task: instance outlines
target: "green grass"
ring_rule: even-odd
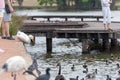
[[[43,7],[41,6],[22,6],[21,8],[18,6],[13,6],[14,9],[41,9]]]
[[[23,23],[24,18],[25,20],[25,16],[23,17],[19,16],[15,16],[15,14],[12,18],[12,20],[10,24],[10,35],[13,36],[11,35],[16,35],[16,34],[20,27],[22,27]]]
[[[118,2],[117,1],[116,6],[120,8],[120,2]]]

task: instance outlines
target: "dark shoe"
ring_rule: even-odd
[[[11,40],[16,40],[12,37],[6,37],[6,39]]]
[[[7,37],[2,37],[2,39],[7,39]]]

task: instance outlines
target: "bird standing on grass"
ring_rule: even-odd
[[[16,77],[17,73],[26,68],[26,63],[25,59],[21,56],[15,56],[11,57],[8,59],[6,61],[3,65],[1,69],[0,68],[0,73],[7,72],[11,72],[11,76],[15,78],[13,79],[16,80]]]

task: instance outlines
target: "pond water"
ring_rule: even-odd
[[[79,80],[85,77],[87,75],[82,71],[84,70],[82,66],[86,61],[87,60],[82,60],[81,57],[82,53],[81,55],[82,50],[81,47],[81,43],[77,40],[79,39],[61,39],[53,38],[53,53],[51,54],[51,58],[46,58],[46,38],[41,36],[37,36],[39,37],[36,37],[36,41],[35,46],[31,46],[28,44],[25,45],[28,53],[34,58],[37,58],[38,66],[39,64],[39,69],[42,73],[40,74],[44,74],[47,67],[49,67],[51,68],[50,75],[51,73],[51,77],[50,80],[54,80],[56,75],[58,74],[58,67],[56,67],[57,63],[60,62],[61,62],[62,70],[62,74],[65,76],[66,80],[69,80],[69,78],[76,78],[74,77],[79,76]],[[89,70],[88,68],[88,73],[90,73],[94,71],[94,69],[97,69],[98,71],[95,78],[91,79],[86,79],[89,80],[106,80],[106,75],[111,75],[109,76],[113,79],[111,80],[116,80],[116,78],[120,76],[118,73],[118,70],[120,70],[116,68],[116,64],[119,63],[120,63],[119,60],[113,62],[108,65],[107,66],[105,61],[100,61],[94,60],[92,61],[87,63]],[[95,15],[102,15],[101,11],[94,11],[76,12],[49,12],[42,10],[18,10],[20,11],[16,11],[15,14],[20,15],[54,15]],[[120,21],[120,11],[112,11],[112,21]],[[72,72],[71,68],[74,63],[75,67],[75,70],[73,71]]]
[[[118,77],[120,76],[118,73],[119,69],[118,70],[116,65],[118,62],[118,64],[120,63],[119,60],[114,61],[108,65],[107,66],[105,60],[100,61],[94,60],[92,60],[92,61],[86,58],[86,60],[82,60],[81,55],[81,50],[82,52],[80,45],[81,47],[81,43],[76,39],[60,39],[54,38],[53,41],[53,53],[51,54],[51,58],[46,58],[46,42],[45,37],[36,37],[36,42],[35,46],[32,46],[28,44],[25,45],[28,53],[34,58],[37,58],[38,65],[39,69],[42,73],[40,74],[45,74],[45,69],[50,66],[51,70],[50,72],[51,76],[50,80],[54,80],[58,73],[58,67],[56,67],[57,63],[60,62],[62,67],[62,75],[64,75],[66,79],[67,80],[69,80],[69,78],[76,78],[74,77],[79,76],[79,79],[85,78],[86,75],[90,73],[94,72],[95,69],[99,70],[98,71],[95,78],[91,79],[86,79],[89,80],[106,80],[106,75],[108,75],[114,80]],[[83,64],[86,62],[87,62],[88,68],[88,72],[87,74],[83,73],[83,70],[86,70],[83,68]],[[72,72],[71,68],[74,63],[75,67],[75,70],[73,71]]]

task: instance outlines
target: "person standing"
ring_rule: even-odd
[[[11,4],[13,1],[14,0],[10,1],[12,0],[5,0],[5,5],[8,5],[8,7],[10,11],[10,13],[6,13],[8,12],[5,10],[3,19],[2,28],[2,39],[11,39],[9,40],[13,39],[10,35],[9,29],[10,25],[10,21],[11,21],[12,14],[14,11],[14,10]]]
[[[1,0],[0,3],[0,26],[1,28],[2,19],[3,21],[3,16],[5,5],[4,0]]]
[[[105,30],[109,30],[110,29],[111,21],[111,16],[110,5],[112,2],[112,0],[101,0],[102,11],[103,15],[103,22]]]
[[[1,28],[2,19],[3,21],[4,12],[5,4],[4,0],[0,0],[0,26]],[[0,53],[4,53],[5,51],[4,50],[0,48]]]

